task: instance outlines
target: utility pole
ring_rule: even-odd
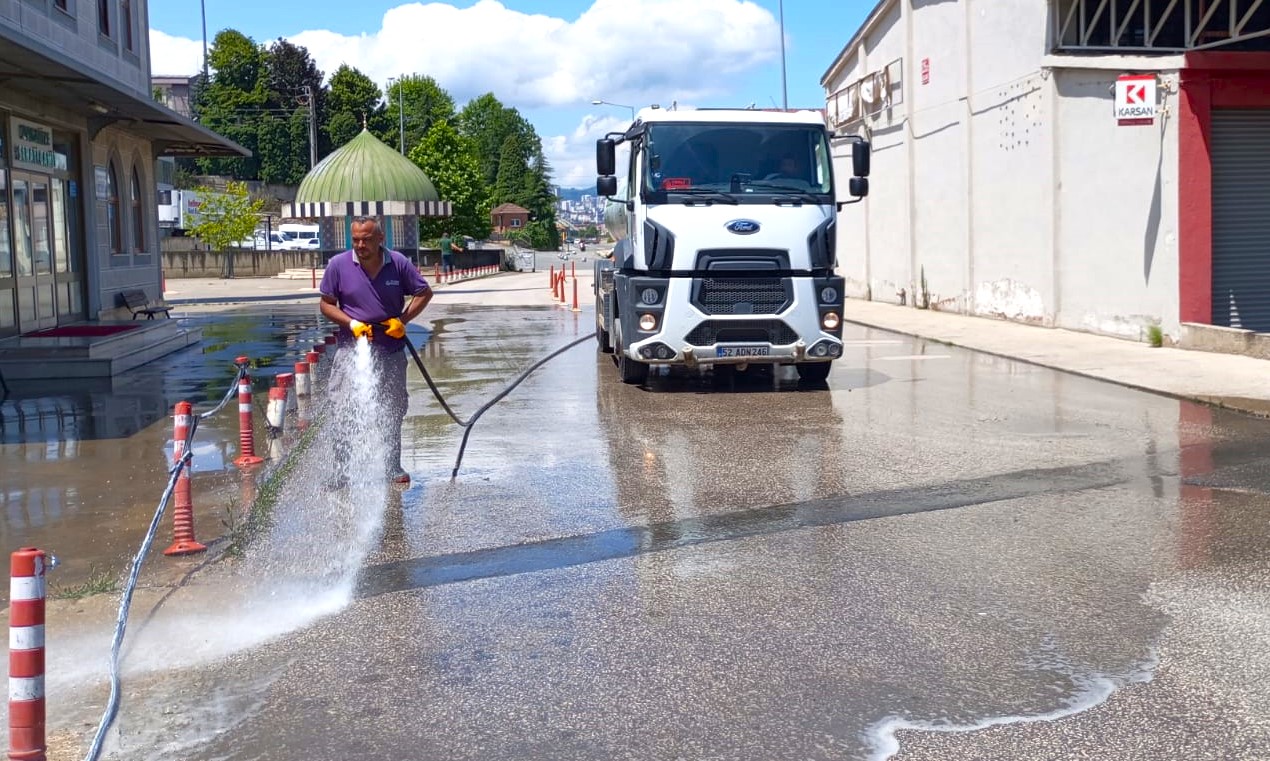
[[[304,85],[304,92],[309,111],[310,166],[311,171],[316,166],[317,160],[317,146],[316,142],[317,136],[316,119],[315,100],[313,91],[310,85]]]

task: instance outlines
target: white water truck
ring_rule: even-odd
[[[852,141],[853,175],[847,189],[853,200],[837,201],[829,132],[820,113],[730,109],[708,110],[665,110],[654,107],[642,109],[628,129],[597,141],[597,192],[609,201],[604,223],[617,242],[611,258],[595,264],[597,338],[601,351],[612,352],[623,383],[644,383],[652,366],[795,365],[802,381],[823,382],[842,353],[843,278],[836,274],[836,216],[843,204],[859,202],[868,192],[870,144],[855,136],[839,138]],[[616,173],[616,148],[623,143],[630,147],[621,194]]]

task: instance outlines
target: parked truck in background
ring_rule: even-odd
[[[652,365],[702,366],[767,364],[794,365],[803,381],[824,381],[841,353],[844,279],[836,274],[836,217],[842,204],[856,202],[868,194],[869,143],[855,137],[841,138],[852,142],[851,201],[837,201],[830,136],[820,113],[750,110],[665,110],[644,108],[626,132],[612,133],[597,142],[597,194],[610,200],[604,223],[617,242],[611,258],[595,262],[597,338],[602,351],[612,351],[622,382],[643,383]],[[616,170],[616,148],[625,143],[629,148],[621,194]]]
[[[188,235],[190,230],[198,223],[199,209],[204,199],[197,191],[185,189],[172,189],[159,191],[158,216],[159,226],[175,237],[182,237]]]

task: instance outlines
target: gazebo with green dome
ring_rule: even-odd
[[[452,212],[451,202],[441,200],[433,183],[420,168],[364,128],[359,135],[318,163],[300,183],[295,203],[283,205],[283,217],[318,220],[323,250],[327,252],[345,250],[351,246],[351,220],[357,216],[377,216],[383,220],[387,246],[405,253],[418,253],[418,221],[420,217],[429,218],[449,217]]]

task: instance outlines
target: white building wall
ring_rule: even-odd
[[[906,287],[910,280],[909,187],[907,182],[909,163],[904,132],[903,106],[883,110],[866,130],[852,129],[844,132],[865,134],[873,143],[872,177],[885,179],[873,181],[869,200],[844,207],[840,215],[838,255],[841,274],[845,277],[847,295],[854,297],[892,301],[898,289]],[[855,55],[839,74],[831,91],[905,56],[905,44],[900,7],[895,3],[865,36]],[[839,141],[835,146],[835,173],[841,185],[851,176],[851,144]]]
[[[968,147],[973,173],[969,191],[971,198],[971,258],[968,264],[969,299],[959,311],[1045,325],[1053,324],[1056,305],[1054,274],[1054,214],[1055,184],[1053,168],[1054,125],[1049,75],[1037,65],[1047,42],[1045,7],[1030,0],[978,0],[960,4],[969,30]]]
[[[911,36],[905,76],[906,88],[907,138],[910,142],[913,203],[911,213],[913,252],[910,263],[909,302],[962,312],[967,290],[968,228],[970,216],[967,179],[968,163],[966,132],[964,18],[960,2],[915,1],[905,22]],[[922,84],[922,61],[929,59],[930,83]]]
[[[1057,156],[1060,216],[1058,241],[1060,256],[1057,275],[1062,288],[1058,323],[1060,327],[1141,339],[1147,325],[1158,321],[1169,336],[1179,336],[1178,205],[1178,139],[1175,121],[1165,116],[1151,126],[1118,126],[1112,115],[1113,99],[1111,88],[1122,69],[1106,70],[1055,70],[1059,122],[1063,132]],[[1176,82],[1176,72],[1166,72],[1161,79]],[[1163,102],[1176,106],[1176,96],[1168,95]]]
[[[1167,117],[1152,127],[1120,127],[1112,117],[1112,84],[1119,73],[1141,69],[1145,60],[1049,56],[1047,5],[1030,0],[892,0],[875,10],[875,19],[824,81],[829,95],[897,57],[903,59],[903,103],[838,130],[867,135],[875,148],[870,197],[843,210],[839,224],[841,269],[851,296],[1136,338],[1151,324],[1162,324],[1166,334],[1177,335],[1177,135]],[[837,152],[837,177],[850,177],[849,148],[844,144]],[[922,84],[923,59],[929,60],[929,82]]]

